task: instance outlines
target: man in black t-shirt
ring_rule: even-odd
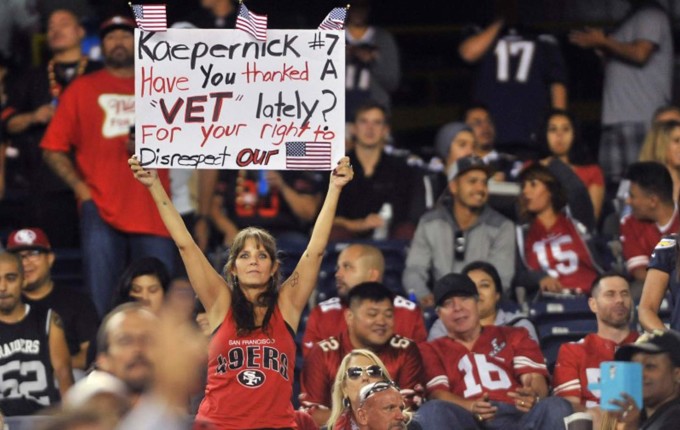
[[[98,323],[98,316],[92,300],[88,296],[67,287],[56,288],[50,272],[55,260],[55,255],[52,251],[50,243],[44,231],[38,228],[26,228],[12,232],[8,239],[7,250],[21,258],[26,283],[23,289],[23,301],[37,308],[46,309],[52,309],[61,317],[71,357],[72,368],[85,370],[87,366],[87,353],[89,345],[95,340]]]
[[[69,355],[60,317],[50,310],[39,309],[23,303],[21,297],[22,285],[24,281],[22,265],[19,257],[11,253],[5,252],[0,255],[0,352],[0,409],[4,415],[29,415],[55,403],[73,384]],[[59,393],[55,385],[55,379],[59,386]]]
[[[367,102],[357,109],[352,127],[355,141],[354,149],[347,154],[354,169],[354,180],[345,187],[338,203],[332,239],[371,238],[378,239],[411,239],[415,227],[415,220],[410,218],[414,199],[420,198],[413,192],[416,175],[414,169],[408,166],[404,159],[387,153],[384,149],[390,130],[386,108],[375,102]]]

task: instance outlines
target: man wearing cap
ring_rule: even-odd
[[[23,267],[25,283],[22,291],[24,303],[46,310],[52,309],[61,317],[71,357],[71,365],[73,369],[85,370],[88,366],[87,359],[87,353],[89,345],[95,339],[98,320],[96,310],[92,301],[88,296],[67,287],[57,288],[51,276],[51,269],[55,261],[55,255],[52,251],[51,244],[43,230],[38,228],[25,228],[12,232],[8,238],[7,251],[11,252],[20,257]]]
[[[100,28],[105,69],[87,75],[74,82],[63,94],[58,107],[41,143],[46,162],[73,190],[81,205],[81,234],[85,283],[90,290],[100,317],[109,309],[116,279],[128,261],[135,260],[145,256],[155,256],[162,260],[169,269],[173,267],[175,249],[148,193],[130,174],[127,164],[130,126],[134,125],[134,21],[128,17],[116,16],[105,21]],[[160,171],[161,178],[167,189],[167,171]],[[68,154],[72,149],[75,155],[75,166]]]
[[[451,273],[438,280],[433,291],[437,314],[447,328],[447,336],[420,345],[427,381],[426,389],[430,400],[421,406],[416,419],[425,428],[448,429],[471,428],[500,429],[552,429],[563,428],[563,418],[572,413],[572,407],[567,401],[558,397],[548,397],[548,373],[541,350],[536,342],[531,340],[526,329],[503,326],[482,326],[479,317],[477,288],[470,278],[464,275]]]
[[[322,302],[312,309],[307,320],[303,340],[303,356],[306,356],[316,343],[331,336],[336,336],[346,328],[344,314],[347,307],[347,297],[350,290],[356,286],[366,282],[382,282],[385,269],[385,261],[382,252],[376,247],[366,244],[353,244],[342,250],[338,257],[335,275],[338,296]],[[415,303],[396,294],[393,301],[394,309],[394,333],[418,342],[426,340],[427,334],[422,313]]]
[[[311,349],[304,361],[300,380],[303,405],[310,408],[312,417],[318,425],[324,425],[330,416],[331,402],[331,391],[338,368],[345,355],[355,349],[368,349],[375,353],[382,361],[393,379],[402,389],[415,391],[422,390],[423,376],[422,361],[416,344],[409,339],[394,334],[394,316],[393,295],[384,285],[374,282],[368,282],[355,286],[348,294],[348,308],[344,312],[347,328],[337,336],[330,337],[319,342]]]
[[[471,156],[458,159],[448,170],[448,188],[434,209],[428,212],[421,217],[410,247],[402,280],[405,291],[413,290],[423,306],[433,306],[433,297],[428,285],[432,279],[437,279],[448,273],[459,273],[468,262],[479,261],[493,262],[499,273],[503,284],[508,289],[514,274],[515,260],[515,236],[513,223],[487,205],[488,195],[488,183],[490,172],[488,166],[478,157]]]
[[[630,330],[633,302],[629,285],[626,279],[618,274],[608,273],[599,277],[593,284],[588,302],[590,308],[597,318],[598,332],[589,334],[579,341],[565,343],[560,347],[553,375],[554,394],[564,398],[571,402],[575,411],[580,412],[599,405],[599,391],[592,392],[587,386],[591,383],[598,383],[600,376],[600,363],[613,360],[615,351],[622,345],[633,343],[638,336],[636,331]]]
[[[23,172],[29,183],[29,205],[22,220],[30,225],[38,225],[46,231],[56,247],[78,247],[78,211],[72,190],[45,165],[39,145],[64,90],[74,80],[82,75],[101,69],[101,64],[90,60],[81,53],[81,43],[86,34],[79,18],[72,10],[58,9],[50,13],[47,22],[47,45],[53,56],[47,63],[28,71],[22,70],[20,76],[15,76],[13,84],[7,87],[8,99],[0,115],[2,124],[16,147],[20,149],[20,157]]]
[[[655,330],[651,333],[641,336],[635,343],[621,347],[615,355],[616,361],[632,361],[642,364],[642,383],[643,407],[641,411],[630,396],[624,395],[622,401],[613,401],[621,408],[618,417],[619,422],[625,424],[616,428],[627,430],[664,430],[677,429],[680,421],[680,332],[673,330]]]
[[[63,397],[73,383],[68,348],[59,316],[52,311],[32,307],[23,303],[21,297],[22,286],[24,282],[22,265],[18,255],[3,251],[0,256],[0,409],[4,415],[29,415],[58,402],[60,393]]]

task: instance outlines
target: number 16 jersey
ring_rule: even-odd
[[[514,402],[507,394],[521,387],[520,376],[529,373],[536,373],[549,377],[544,358],[537,343],[530,338],[526,329],[522,328],[494,326],[487,326],[482,328],[481,334],[470,351],[461,343],[449,337],[441,338],[419,345],[427,380],[426,387],[428,394],[438,390],[444,390],[467,399],[482,398],[484,394],[488,394],[489,400],[513,404]]]

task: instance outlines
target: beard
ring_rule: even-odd
[[[115,46],[110,52],[105,53],[104,60],[105,66],[115,69],[129,68],[134,66],[134,57],[133,52],[129,51],[125,48],[120,46]]]

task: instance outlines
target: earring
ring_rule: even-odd
[[[345,397],[342,402],[345,409],[346,409],[350,408],[351,404],[350,403],[349,398]]]

